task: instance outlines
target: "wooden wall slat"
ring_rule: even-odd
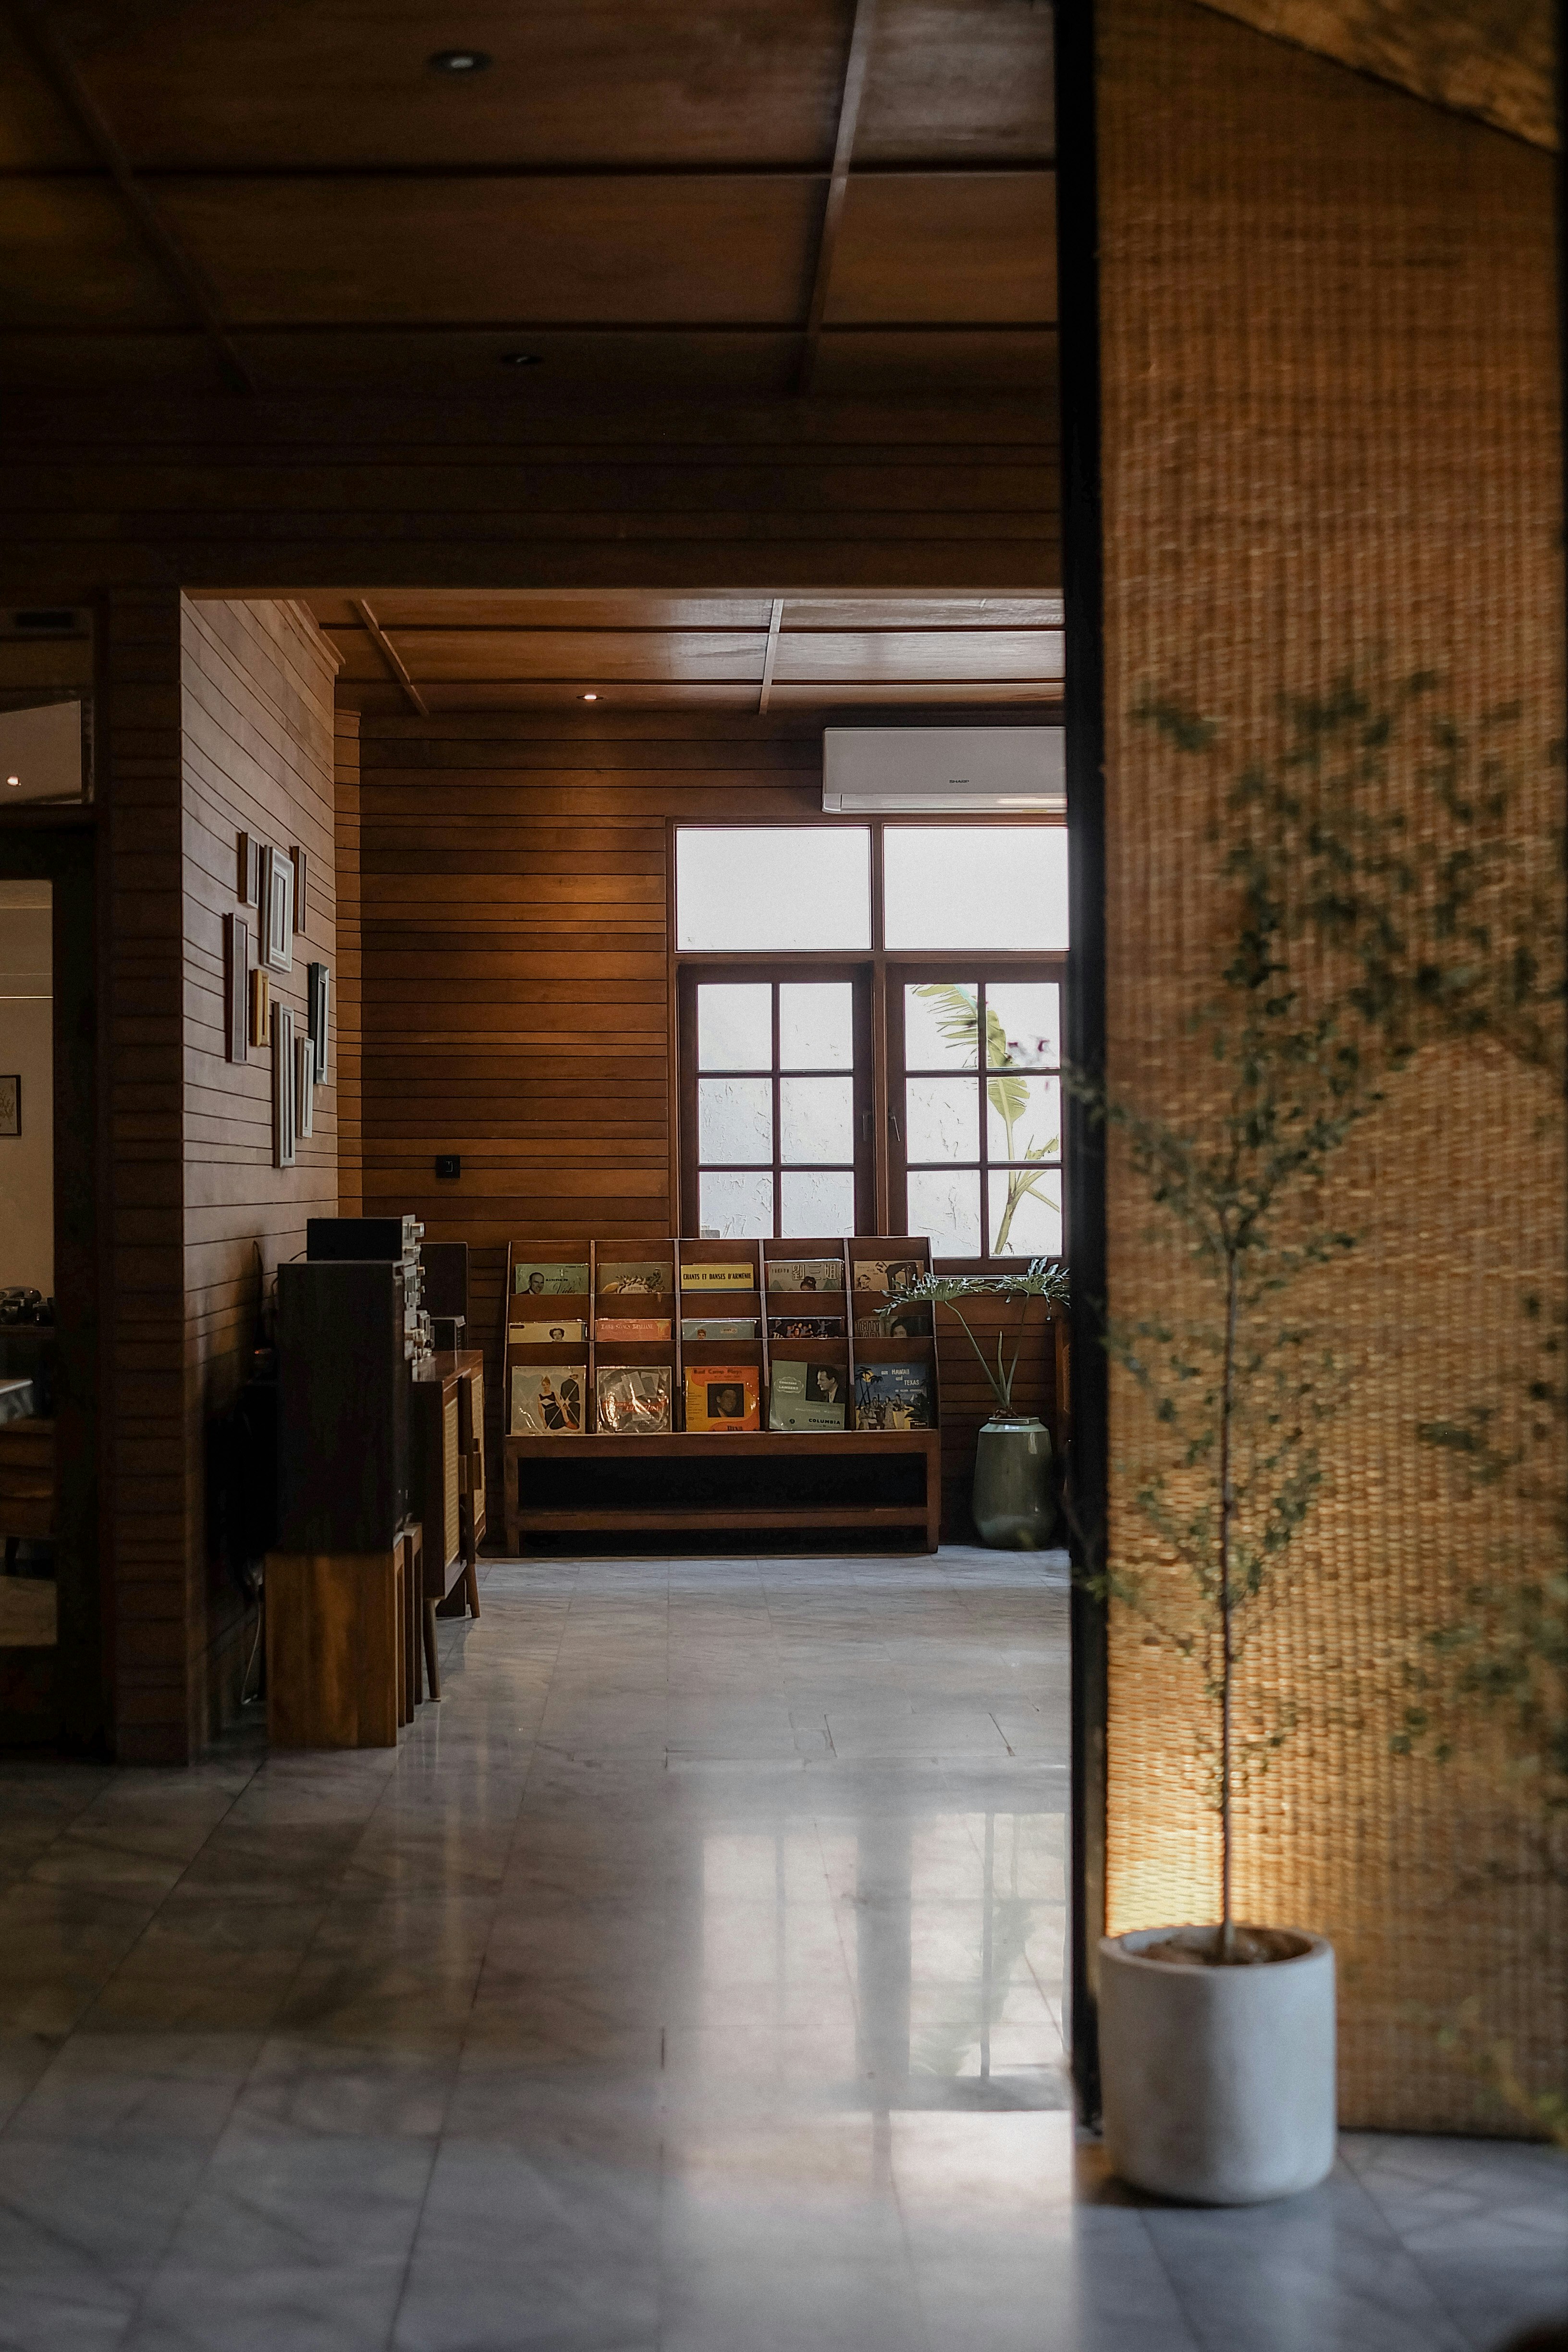
[[[115,1739],[123,1761],[184,1762],[234,1709],[244,1651],[242,1604],[212,1557],[205,1477],[206,1424],[231,1402],[256,1339],[262,1274],[301,1244],[303,1214],[336,1203],[337,1148],[331,1093],[317,1097],[314,1137],[301,1139],[295,1171],[272,1168],[270,1049],[228,1063],[225,1037],[223,915],[237,908],[237,833],[307,850],[309,879],[293,974],[274,976],[274,996],[303,1015],[306,961],[335,961],[331,761],[333,663],[308,612],[280,604],[190,604],[170,588],[113,597],[110,611],[109,826],[111,905],[110,981],[113,1418],[111,1515],[115,1622]],[[248,909],[254,956],[258,913]]]

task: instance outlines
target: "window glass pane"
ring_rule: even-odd
[[[962,950],[1060,950],[1067,947],[1067,831],[1061,825],[921,827],[889,824],[885,835],[885,943],[888,948]]]
[[[772,1171],[703,1171],[700,1177],[700,1227],[702,1234],[723,1239],[770,1236],[773,1230]]]
[[[764,1070],[772,1067],[772,989],[767,982],[742,984],[701,983],[698,986],[698,1067],[709,1070],[740,1069]]]
[[[910,1234],[929,1236],[934,1255],[978,1255],[980,1249],[979,1171],[910,1171],[908,1179],[908,1217]]]
[[[906,1081],[906,1156],[910,1162],[936,1160],[977,1161],[979,1158],[977,1086],[975,1080],[960,1078],[915,1078]]]
[[[977,1067],[977,987],[974,982],[942,982],[905,987],[905,1068],[909,1070]]]
[[[1060,1173],[1056,1170],[996,1169],[988,1173],[992,1255],[1055,1256],[1061,1252]]]
[[[710,951],[788,951],[867,949],[869,939],[869,833],[865,827],[679,828],[676,842],[677,938],[679,950]]]
[[[780,1080],[781,1159],[787,1161],[843,1162],[854,1160],[853,1077],[784,1077]]]
[[[785,1171],[782,1174],[782,1231],[784,1236],[802,1235],[848,1234],[855,1231],[855,1183],[852,1171]]]
[[[703,1078],[699,1081],[699,1162],[770,1162],[773,1158],[772,1087],[767,1078]]]
[[[1059,1066],[1059,989],[1056,982],[1037,983],[996,982],[987,987],[987,1057],[990,1067],[1053,1068]]]
[[[847,982],[818,983],[781,983],[779,995],[780,1069],[851,1069],[853,1062],[852,985]]]
[[[1010,1073],[987,1079],[987,1153],[992,1160],[1058,1159],[1060,1155],[1060,1119],[1059,1082],[1055,1078],[1028,1077]]]

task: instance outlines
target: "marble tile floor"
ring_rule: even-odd
[[[1519,2144],[1355,2137],[1322,2190],[1279,2207],[1220,2215],[1142,2204],[1119,2189],[1072,2127],[1061,2043],[1068,1683],[1066,1580],[1060,1559],[949,1550],[937,1559],[492,1561],[479,1623],[444,1625],[446,1693],[389,1753],[268,1757],[257,1725],[186,1774],[0,1764],[0,2346],[17,2352],[1483,2352],[1524,2321],[1568,2305],[1568,2184],[1555,2158]]]

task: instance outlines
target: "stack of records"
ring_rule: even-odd
[[[586,1261],[579,1262],[516,1262],[512,1269],[514,1295],[538,1297],[587,1293],[589,1286],[589,1268]]]
[[[859,1363],[856,1370],[856,1424],[858,1429],[897,1431],[932,1427],[931,1374],[927,1365],[915,1363]]]
[[[767,1269],[767,1286],[770,1291],[804,1292],[829,1291],[842,1293],[845,1286],[843,1264],[836,1259],[814,1259],[799,1261],[771,1260]]]
[[[513,1366],[510,1378],[510,1434],[540,1435],[582,1433],[584,1372],[581,1365]]]
[[[769,1426],[774,1430],[816,1431],[845,1430],[847,1423],[846,1399],[848,1374],[843,1364],[806,1360],[776,1360],[772,1366]]]
[[[598,1421],[601,1431],[616,1433],[667,1433],[671,1428],[671,1370],[668,1365],[647,1367],[599,1367],[596,1375]]]
[[[760,1377],[756,1366],[688,1366],[685,1376],[686,1426],[688,1433],[725,1430],[754,1430],[760,1427]]]

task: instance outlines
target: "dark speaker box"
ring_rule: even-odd
[[[410,1372],[405,1351],[405,1267],[395,1261],[287,1263],[279,1268],[277,1331],[279,1391],[279,1550],[296,1553],[380,1552],[389,1549],[409,1509]]]

